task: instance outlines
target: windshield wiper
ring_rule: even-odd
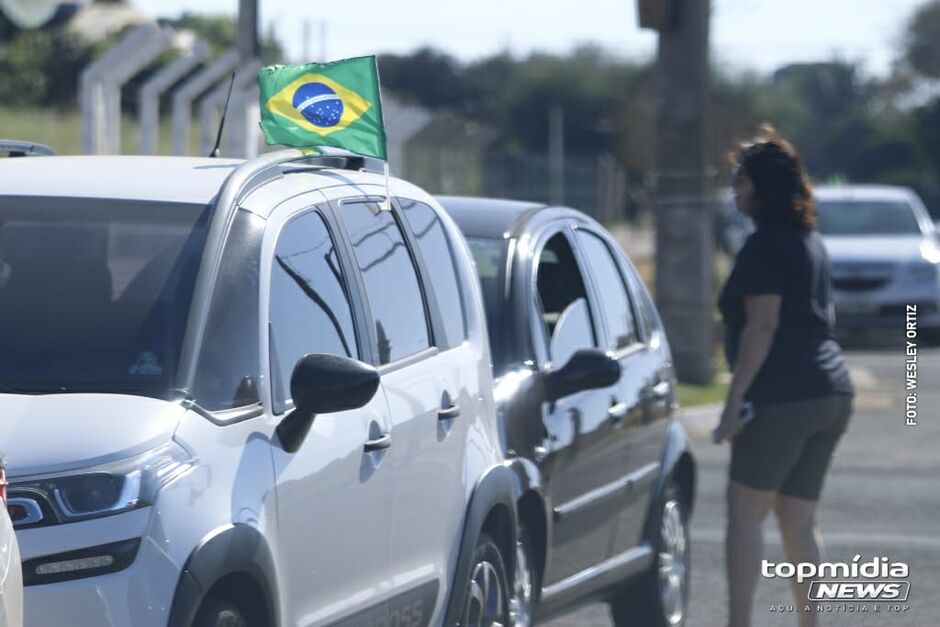
[[[66,393],[70,390],[64,386],[56,385],[37,385],[33,384],[21,385],[13,385],[0,383],[0,393],[21,394],[31,394],[38,395],[47,394]]]

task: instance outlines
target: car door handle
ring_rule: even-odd
[[[460,407],[458,403],[453,403],[448,407],[440,409],[438,413],[438,420],[443,421],[453,419],[460,415]]]
[[[651,388],[651,395],[656,402],[662,402],[667,399],[671,391],[671,385],[669,381],[660,381]]]
[[[387,449],[391,446],[392,441],[390,434],[383,434],[382,436],[365,442],[364,449],[365,453],[369,453]]]
[[[617,402],[610,407],[607,411],[608,418],[610,422],[616,424],[622,422],[628,414],[630,409],[626,402]]]

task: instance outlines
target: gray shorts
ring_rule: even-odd
[[[754,416],[732,440],[730,478],[755,489],[775,491],[779,494],[817,501],[835,448],[847,426],[852,412],[853,397],[848,395],[834,395],[826,397],[771,405],[756,408]]]

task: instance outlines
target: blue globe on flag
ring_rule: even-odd
[[[302,85],[295,91],[292,102],[294,108],[308,121],[315,126],[326,128],[336,126],[342,117],[344,106],[341,98],[331,87],[319,82],[313,82]]]

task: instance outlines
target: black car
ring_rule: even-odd
[[[461,227],[474,253],[486,305],[501,428],[507,459],[523,489],[518,505],[520,527],[513,607],[519,625],[532,624],[536,605],[540,619],[568,611],[578,604],[599,600],[610,602],[615,625],[683,625],[687,614],[690,552],[688,530],[695,489],[695,464],[684,429],[674,418],[677,407],[676,382],[668,344],[656,308],[630,262],[604,227],[580,211],[515,201],[444,197],[438,199]]]

